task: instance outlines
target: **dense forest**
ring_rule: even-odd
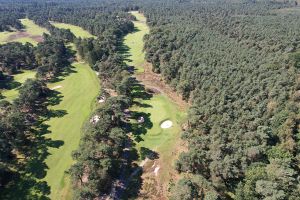
[[[185,3],[171,4],[166,3],[159,6],[147,5],[144,9],[152,32],[145,38],[146,42],[145,48],[148,61],[153,64],[153,70],[162,74],[167,82],[193,104],[189,111],[188,128],[181,137],[189,143],[189,151],[181,154],[175,168],[182,173],[188,173],[192,175],[182,179],[174,189],[173,199],[196,199],[200,197],[207,199],[229,198],[240,199],[299,199],[299,78],[300,12],[291,12],[296,2],[286,3],[267,1],[256,2],[248,1],[237,2],[213,1],[194,1]]]
[[[105,97],[105,103],[92,114],[95,123],[86,122],[84,133],[78,150],[72,154],[76,162],[68,172],[72,178],[76,199],[94,199],[109,193],[124,164],[122,153],[127,141],[127,124],[124,119],[123,110],[129,108],[132,102],[132,78],[128,72],[122,56],[117,53],[124,34],[134,31],[131,15],[127,11],[138,10],[145,14],[151,33],[145,37],[146,60],[153,64],[153,71],[162,75],[165,82],[192,104],[189,110],[188,127],[182,134],[182,139],[188,142],[188,151],[181,153],[175,165],[182,178],[170,187],[170,199],[203,199],[207,200],[228,199],[291,199],[299,199],[300,193],[300,145],[299,122],[300,80],[299,76],[300,56],[300,11],[297,1],[245,0],[168,0],[147,0],[141,1],[101,0],[82,1],[56,0],[49,2],[32,0],[7,2],[0,0],[0,31],[9,31],[24,28],[18,19],[27,17],[50,31],[51,35],[44,35],[44,40],[35,47],[29,44],[11,43],[0,46],[0,87],[5,88],[11,80],[10,76],[22,69],[33,69],[37,71],[37,79],[27,80],[21,88],[19,97],[12,103],[0,100],[0,196],[5,194],[8,186],[21,179],[27,179],[31,172],[27,167],[38,153],[34,147],[46,141],[38,134],[42,117],[47,113],[47,104],[51,91],[45,86],[47,82],[56,77],[69,66],[71,54],[66,46],[67,42],[74,42],[80,57],[86,60],[93,69],[98,72],[103,89],[100,93],[99,98]],[[55,28],[49,21],[63,22],[80,26],[98,37],[85,39],[75,37],[69,30]],[[109,90],[114,90],[118,96],[108,95]],[[26,199],[37,198],[38,192]]]

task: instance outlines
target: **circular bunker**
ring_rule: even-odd
[[[171,128],[173,126],[173,122],[169,120],[167,120],[163,121],[160,125],[160,127],[164,129]]]

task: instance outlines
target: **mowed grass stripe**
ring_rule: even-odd
[[[51,188],[50,199],[69,199],[70,195],[70,180],[65,177],[65,171],[69,169],[73,162],[71,155],[72,151],[77,149],[81,136],[81,128],[84,122],[86,121],[92,110],[92,105],[100,89],[98,78],[92,70],[87,64],[76,63],[73,64],[75,72],[66,77],[63,81],[48,86],[50,87],[61,86],[61,88],[57,89],[63,97],[61,102],[57,105],[50,108],[52,109],[66,111],[67,114],[60,118],[52,118],[46,123],[50,126],[48,130],[52,132],[48,135],[53,141],[58,140],[64,142],[63,146],[56,148],[50,148],[49,151],[50,155],[46,158],[46,164],[48,167],[47,173],[45,180]]]
[[[52,118],[47,123],[51,132],[48,136],[53,140],[64,141],[64,145],[59,148],[53,148],[49,149],[50,156],[47,157],[46,162],[48,167],[47,174],[44,180],[47,182],[51,189],[50,198],[53,199],[72,199],[72,191],[70,179],[66,176],[65,172],[69,169],[74,162],[71,156],[72,151],[77,150],[82,134],[82,126],[89,116],[92,111],[94,103],[100,89],[100,85],[99,80],[95,73],[87,63],[75,62],[73,64],[75,72],[64,78],[63,81],[49,85],[50,89],[58,86],[62,87],[56,90],[62,93],[63,99],[58,105],[51,107],[51,109],[58,110],[64,110],[68,113],[60,118]],[[86,31],[77,32],[82,28],[68,24],[64,24],[64,28],[69,28],[74,33],[76,37],[88,38],[92,35]],[[74,45],[70,43],[70,48],[75,49]]]
[[[135,16],[137,19],[137,21],[134,21],[135,30],[134,32],[127,35],[124,39],[124,44],[129,47],[130,47],[128,54],[128,59],[132,61],[127,61],[127,64],[136,68],[138,73],[144,71],[142,64],[143,65],[145,61],[145,52],[143,52],[144,43],[143,40],[144,35],[148,34],[149,32],[149,27],[147,26],[145,17],[141,14],[136,11],[130,13]]]
[[[70,29],[70,30],[76,37],[87,38],[92,38],[90,37],[96,38],[95,36],[91,34],[87,31],[82,28],[81,27],[70,24],[55,22],[49,22],[54,26],[58,28],[69,29]]]

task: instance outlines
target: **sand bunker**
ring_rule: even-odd
[[[172,127],[173,123],[172,121],[168,120],[164,121],[163,124],[162,122],[160,126],[162,127],[160,128],[166,129]]]
[[[158,172],[160,168],[161,167],[157,166],[154,171],[155,176],[159,175],[158,174]]]
[[[60,85],[53,87],[52,90],[58,89],[63,87]]]

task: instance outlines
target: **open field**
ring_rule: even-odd
[[[41,27],[35,24],[32,20],[26,19],[21,19],[22,24],[25,26],[25,29],[21,31],[5,32],[0,32],[0,44],[6,43],[9,42],[19,42],[24,43],[28,42],[34,44],[32,45],[37,45],[38,42],[42,41],[43,38],[42,37],[43,33],[49,33],[47,30],[47,29]]]
[[[131,66],[135,66],[137,70],[137,72],[143,72],[144,70],[142,66],[142,65],[145,61],[145,54],[143,51],[144,44],[143,39],[144,35],[149,33],[149,28],[146,23],[146,18],[141,14],[137,12],[131,12],[137,19],[137,21],[134,21],[135,28],[134,32],[127,35],[124,39],[124,45],[130,47],[127,59],[128,59],[127,64]]]
[[[50,148],[49,151],[50,155],[46,160],[46,164],[48,168],[45,180],[51,188],[50,199],[70,199],[71,192],[70,189],[70,180],[65,176],[65,171],[68,170],[73,162],[71,155],[72,151],[77,149],[81,135],[81,128],[83,124],[88,117],[92,110],[92,105],[99,91],[99,82],[97,77],[88,64],[74,63],[73,72],[63,80],[49,85],[49,88],[56,88],[62,98],[59,104],[50,108],[66,114],[61,117],[55,118],[51,118],[47,123],[49,126],[49,137],[53,140],[59,140],[65,143],[59,148]]]
[[[94,37],[95,39],[95,36],[91,34],[87,31],[82,28],[81,27],[70,24],[55,22],[51,22],[52,25],[58,28],[69,29],[70,29],[70,30],[76,37],[87,38]]]
[[[20,85],[24,83],[27,79],[34,78],[36,73],[37,72],[29,70],[25,70],[20,73],[13,76],[13,82],[18,85]],[[19,86],[15,88],[10,90],[6,90],[2,91],[2,95],[3,95],[5,100],[11,101],[17,97],[18,95],[18,90]]]

